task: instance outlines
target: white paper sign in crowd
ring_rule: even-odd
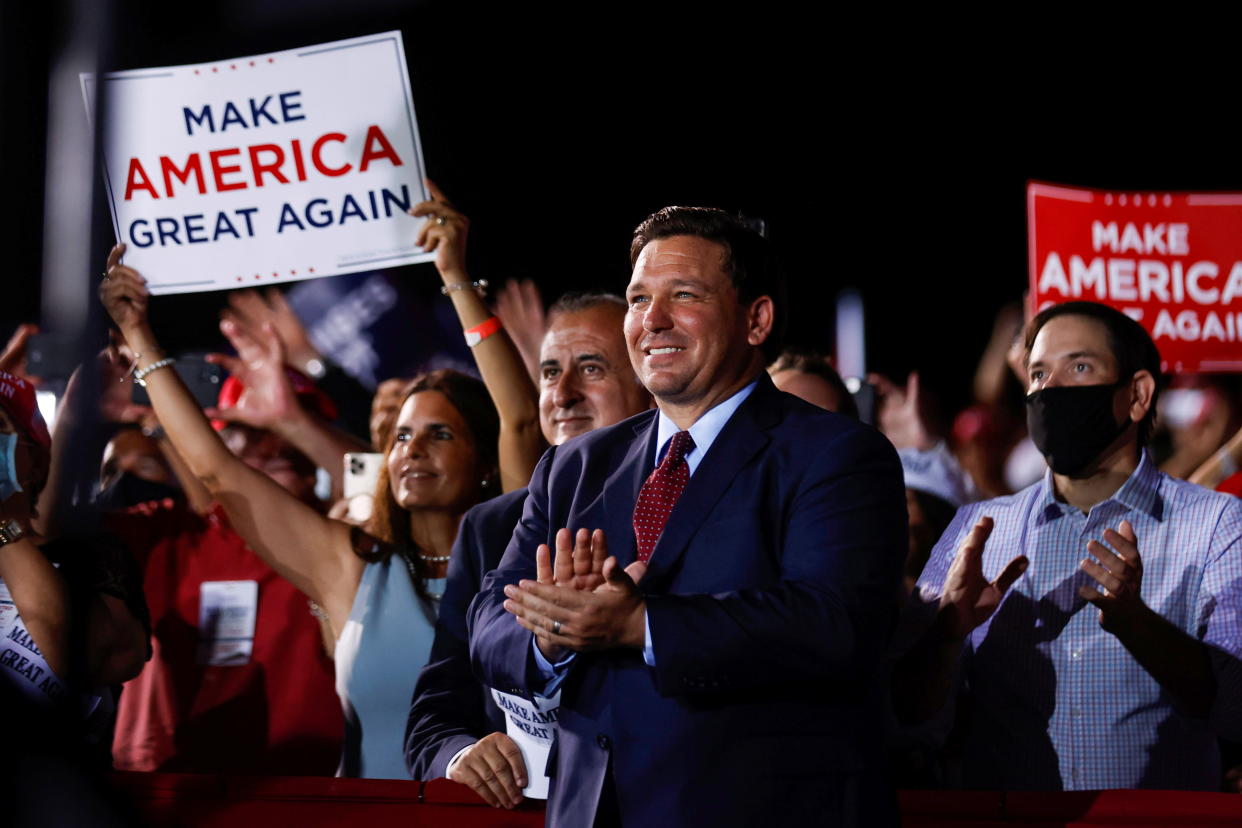
[[[152,293],[178,293],[256,286],[413,263],[432,259],[413,245],[419,223],[405,212],[427,196],[423,187],[424,166],[401,35],[396,31],[299,49],[211,63],[81,76],[88,114],[101,97],[105,180],[117,238],[129,246],[125,261],[146,276]]]

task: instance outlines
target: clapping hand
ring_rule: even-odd
[[[996,610],[1008,589],[1027,568],[1029,561],[1025,556],[1018,556],[1009,563],[994,581],[989,582],[983,574],[982,555],[985,544],[993,528],[991,517],[983,517],[973,527],[959,548],[946,577],[940,603],[940,612],[948,626],[947,632],[953,640],[962,640],[972,631],[986,621]]]
[[[1084,558],[1079,567],[1093,578],[1100,587],[1085,585],[1079,588],[1078,595],[1100,609],[1100,622],[1104,629],[1113,632],[1148,609],[1141,598],[1143,569],[1135,532],[1130,522],[1123,520],[1116,531],[1111,529],[1105,530],[1104,539],[1108,545],[1093,540],[1088,542],[1087,549],[1091,557]]]

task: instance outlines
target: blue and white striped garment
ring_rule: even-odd
[[[923,600],[937,600],[957,548],[980,516],[991,516],[996,523],[983,552],[983,574],[992,581],[1013,557],[1026,553],[1031,562],[988,623],[975,630],[966,642],[962,666],[970,703],[964,705],[966,750],[963,778],[969,787],[992,789],[1105,789],[1110,788],[1219,789],[1220,773],[1216,734],[1242,738],[1242,501],[1160,474],[1145,453],[1137,469],[1115,494],[1084,513],[1054,499],[1051,476],[1017,494],[962,507],[936,546],[918,583]],[[1078,568],[1091,538],[1103,542],[1103,530],[1117,527],[1124,518],[1134,526],[1143,567],[1141,595],[1146,604],[1186,633],[1208,643],[1219,689],[1210,722],[1178,713],[1159,685],[1099,622],[1099,611],[1077,595],[1078,587],[1096,582]]]

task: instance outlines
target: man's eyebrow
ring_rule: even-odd
[[[594,361],[602,363],[606,365],[610,363],[608,360],[602,353],[584,353],[575,355],[574,361],[578,363]]]
[[[540,362],[540,368],[555,367],[559,367],[559,360],[553,359],[545,359]]]
[[[689,277],[687,278],[677,278],[672,281],[672,285],[676,287],[684,287],[686,286],[702,288],[707,285],[706,280]]]
[[[1098,359],[1102,356],[1097,352],[1086,350],[1072,352],[1066,356],[1067,359],[1076,359],[1085,357]]]

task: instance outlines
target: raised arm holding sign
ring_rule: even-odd
[[[132,263],[151,275],[150,291],[155,294],[251,287],[425,261],[432,258],[412,243],[403,214],[423,197],[423,162],[402,40],[397,31],[305,48],[218,62],[82,76],[88,112],[94,107],[98,84],[108,85],[107,107],[99,122],[104,134],[103,167],[117,240],[128,244]]]

